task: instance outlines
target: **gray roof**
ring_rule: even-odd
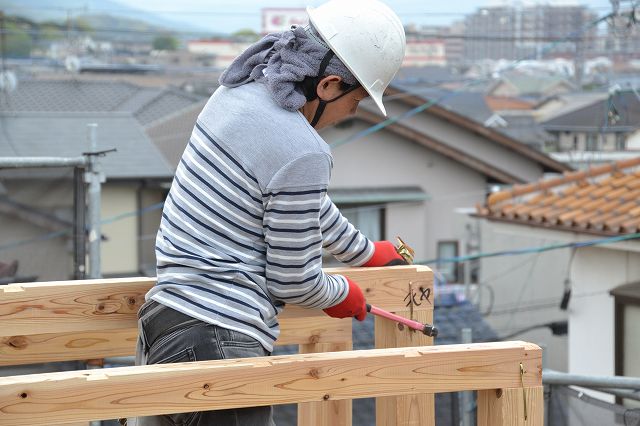
[[[479,123],[484,123],[487,119],[493,115],[493,112],[486,103],[484,93],[467,91],[455,91],[435,88],[425,87],[419,85],[397,84],[394,83],[394,87],[433,102],[437,102],[437,105],[458,113]]]
[[[550,133],[546,132],[542,126],[530,115],[500,115],[507,123],[507,127],[499,128],[495,129],[519,141],[539,150],[543,150],[545,142],[556,140]]]
[[[107,179],[170,179],[173,175],[171,168],[146,135],[137,120],[130,113],[24,113],[0,113],[0,157],[26,156],[31,157],[43,156],[76,157],[89,150],[87,139],[87,123],[98,123],[97,133],[98,151],[116,148],[116,152],[108,154],[100,160]],[[9,176],[20,176],[19,171],[12,171]],[[3,172],[3,176],[7,176],[7,172]],[[42,174],[54,172],[51,170]]]
[[[128,82],[118,81],[56,80],[27,80],[19,80],[16,90],[9,93],[0,92],[0,111],[5,112],[127,112],[132,114],[142,125],[146,125],[176,111],[201,101],[202,97],[185,92],[175,88],[153,88],[137,86]]]
[[[483,319],[480,313],[474,305],[464,302],[434,309],[434,324],[439,328],[439,334],[435,341],[436,345],[461,343],[460,336],[462,328],[472,328],[473,342],[499,341],[499,337]],[[353,345],[355,350],[374,348],[374,318],[370,314],[364,322],[353,321]],[[353,426],[370,426],[375,424],[375,400],[370,398],[353,400]],[[451,417],[451,394],[436,394],[436,425],[448,425],[453,424]],[[296,426],[297,405],[281,405],[274,407],[274,420],[278,426]],[[297,353],[297,348],[293,346],[278,346],[273,354],[286,354]]]
[[[545,129],[550,130],[589,130],[612,131],[632,131],[640,127],[640,95],[632,91],[617,92],[605,99],[599,100],[581,108],[556,117],[542,123]]]
[[[458,73],[456,69],[444,66],[422,66],[420,67],[414,66],[408,67],[401,67],[394,78],[393,85],[426,83],[435,84],[465,80],[466,78]]]
[[[521,96],[530,95],[544,95],[551,89],[558,85],[564,85],[567,87],[567,91],[574,88],[574,85],[565,77],[557,75],[548,75],[538,74],[532,75],[514,71],[515,72],[506,73],[494,83],[493,87],[488,91],[490,93],[501,84],[505,83],[513,85]]]

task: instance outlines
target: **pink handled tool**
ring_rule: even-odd
[[[407,326],[412,329],[419,331],[426,335],[431,337],[435,337],[438,335],[438,331],[436,327],[430,324],[424,324],[417,321],[411,320],[381,309],[366,303],[367,312],[379,316],[383,317],[402,324]]]

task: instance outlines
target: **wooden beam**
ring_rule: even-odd
[[[118,279],[86,280],[21,284],[12,284],[0,287],[0,336],[8,337],[25,335],[123,329],[136,327],[136,315],[144,300],[144,296],[155,282],[155,278],[120,278]],[[369,302],[387,310],[404,308],[407,284],[410,280],[432,289],[432,272],[427,266],[399,266],[388,268],[345,268],[327,269],[326,272],[346,275],[361,286]],[[316,311],[288,306],[280,317],[305,317],[313,315],[325,315],[320,311]]]
[[[12,284],[0,287],[0,366],[33,363],[133,355],[137,330],[137,312],[148,289],[155,284],[155,278],[121,278],[112,279]],[[326,269],[326,273],[340,273],[348,276],[360,284],[369,302],[386,309],[401,307],[406,303],[406,286],[409,281],[419,283],[432,293],[432,271],[425,266],[401,266],[386,268],[348,268]],[[337,343],[351,340],[348,330],[342,321],[327,317],[321,310],[304,309],[288,305],[279,318],[282,332],[277,343],[281,345],[292,344]],[[421,308],[431,311],[433,307],[426,302]]]
[[[474,389],[514,388],[523,383],[525,387],[541,386],[541,349],[535,345],[521,342],[494,343],[337,352],[157,365],[16,376],[0,378],[0,424],[37,426],[76,421],[278,404],[334,400],[422,393],[449,392]],[[525,367],[524,377],[520,373],[520,363]]]
[[[422,394],[384,397],[376,398],[376,426],[408,426],[412,425],[429,426],[435,426],[435,403],[434,394]],[[418,332],[410,330],[384,318],[376,317],[375,322],[375,342],[376,348],[388,348],[433,345],[433,338]],[[433,323],[433,311],[414,311],[412,319],[425,323]],[[411,311],[395,311],[398,315],[411,318]]]
[[[297,425],[302,426],[312,425],[315,426],[352,426],[352,400],[346,399],[344,400],[337,400],[317,402],[298,403],[298,412]],[[299,350],[300,354],[310,353],[331,352],[352,350],[352,341],[350,340],[339,343],[329,344],[328,343],[306,344],[300,345]]]
[[[543,426],[544,422],[544,391],[543,386],[532,386],[534,387],[514,388],[505,388],[478,391],[477,416],[477,422],[478,426]],[[526,419],[525,416],[525,399],[526,401]]]
[[[137,328],[28,335],[19,335],[0,337],[0,366],[16,365],[36,363],[77,360],[134,355],[138,331]],[[285,317],[280,320],[281,333],[276,343],[278,345],[323,344],[337,344],[351,341],[351,323],[350,319],[340,320],[323,315],[303,317]]]

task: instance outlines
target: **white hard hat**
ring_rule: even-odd
[[[332,0],[316,8],[307,7],[310,22],[324,41],[351,72],[369,94],[382,113],[386,116],[386,111],[382,102],[383,93],[401,66],[405,53],[406,39],[403,26],[397,15],[386,5],[376,0]]]

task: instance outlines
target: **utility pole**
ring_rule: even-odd
[[[101,277],[101,254],[100,250],[101,236],[101,185],[105,180],[104,174],[101,171],[97,153],[97,123],[87,124],[89,147],[89,152],[85,153],[87,160],[88,167],[85,175],[85,179],[89,186],[88,193],[89,198],[88,207],[89,273],[87,278],[96,279]]]

